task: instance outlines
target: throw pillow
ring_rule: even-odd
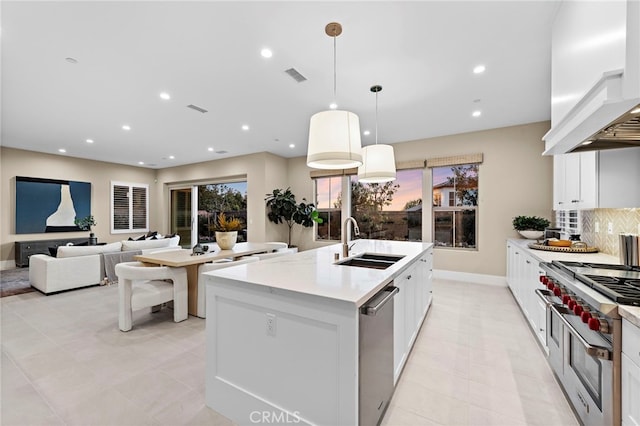
[[[148,239],[157,235],[157,231],[150,231],[146,234],[146,238]]]
[[[146,239],[146,235],[143,235],[139,237],[135,240],[138,241],[144,241]]]
[[[51,257],[57,257],[57,253],[58,247],[49,247],[48,249]]]

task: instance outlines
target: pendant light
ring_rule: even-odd
[[[357,167],[362,165],[361,145],[359,119],[357,115],[351,112],[342,110],[328,110],[314,114],[310,120],[307,165],[312,168],[323,169],[340,169]],[[328,36],[333,37],[334,47],[334,102],[336,97],[336,37],[342,33],[342,28],[339,23],[331,22],[325,28],[325,32]]]
[[[358,181],[366,183],[380,183],[392,181],[396,179],[396,173],[394,151],[392,145],[378,144],[378,94],[383,88],[379,85],[375,85],[369,89],[376,94],[375,126],[375,145],[366,146],[362,148],[363,165],[358,168]]]

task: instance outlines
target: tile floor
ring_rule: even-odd
[[[117,287],[111,286],[79,290],[46,297],[37,292],[1,298],[1,356],[0,425],[228,425],[233,423],[206,407],[204,401],[205,337],[203,320],[191,316],[188,321],[174,324],[170,310],[151,315],[146,310],[134,313],[134,329],[126,334],[117,329]],[[441,280],[434,280],[434,302],[402,375],[382,425],[578,425],[536,343],[507,288]]]

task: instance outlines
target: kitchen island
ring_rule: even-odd
[[[386,269],[374,269],[336,264],[335,253],[341,253],[341,245],[335,245],[207,273],[207,312],[206,335],[207,340],[206,399],[207,405],[239,424],[266,423],[286,423],[340,425],[358,425],[359,365],[359,308],[391,282],[401,290],[394,299],[393,350],[394,384],[399,375],[431,302],[432,243],[373,240],[357,240],[352,249],[352,257],[365,252],[401,255],[401,259]]]

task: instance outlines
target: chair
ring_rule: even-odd
[[[206,285],[204,277],[202,275],[203,273],[230,267],[259,261],[258,257],[242,257],[241,259],[237,260],[224,259],[210,263],[206,263],[199,265],[197,291],[198,295],[197,300],[197,311],[196,315],[201,318],[206,318]]]
[[[188,318],[188,297],[187,274],[186,269],[161,266],[157,267],[148,267],[140,262],[124,262],[116,265],[115,270],[119,284],[119,327],[121,331],[129,331],[132,327],[132,312],[147,307],[151,307],[151,312],[158,312],[163,303],[173,301],[174,317],[174,322],[180,322]]]
[[[282,250],[275,251],[270,253],[256,254],[251,257],[256,257],[260,260],[264,260],[276,257],[278,257],[290,255],[295,253],[298,251],[295,249],[280,249]]]

